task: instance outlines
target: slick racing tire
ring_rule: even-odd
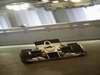
[[[68,46],[69,47],[71,52],[74,53],[84,53],[83,49],[81,47],[78,43],[69,43]]]
[[[21,63],[28,64],[32,63],[32,61],[28,61],[32,59],[32,55],[31,54],[32,50],[30,49],[23,49],[25,50],[21,50],[20,57],[21,61],[23,62]],[[29,53],[30,53],[30,54],[29,55]]]

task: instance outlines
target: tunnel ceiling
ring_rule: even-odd
[[[4,6],[8,4],[12,3],[25,2],[38,2],[40,0],[0,0],[0,7]]]
[[[0,0],[0,3],[22,2],[22,1],[25,1],[25,2],[30,2],[30,1],[37,2],[42,0]],[[96,1],[96,2],[100,2],[100,0],[94,0],[94,1]],[[50,1],[53,1],[53,0],[50,0]],[[93,0],[92,0],[93,1]]]
[[[34,2],[43,1],[41,0],[0,0],[0,5],[5,4],[11,3],[22,2]],[[94,0],[95,1],[97,2],[95,3],[100,3],[100,0]],[[49,0],[52,1],[54,0]],[[94,1],[92,0],[90,0],[92,1]],[[60,1],[61,1],[62,0],[60,0]]]
[[[39,2],[43,0],[0,0],[0,7],[2,7],[8,4],[12,3],[25,2],[36,2],[34,3]],[[96,4],[99,4],[100,2],[100,0],[93,0],[91,1],[95,1]],[[54,0],[49,0],[52,1]]]

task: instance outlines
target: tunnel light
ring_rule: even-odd
[[[59,3],[59,1],[52,1],[52,3]]]
[[[70,0],[71,2],[78,3],[82,1],[83,0]]]
[[[31,6],[30,5],[29,3],[25,3],[17,4],[13,3],[15,4],[7,5],[6,4],[6,8],[10,10],[18,11],[27,9]]]
[[[42,0],[42,2],[46,2],[45,3],[49,2],[49,0]]]
[[[68,0],[63,0],[66,1],[70,1]]]
[[[21,4],[20,7],[22,9],[27,9],[31,6],[30,5],[29,3],[23,3],[25,4]]]
[[[12,10],[19,11],[20,9],[18,5],[7,5],[6,8],[10,10]]]

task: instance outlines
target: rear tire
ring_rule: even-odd
[[[83,49],[81,47],[78,43],[69,43],[68,46],[70,49],[72,53],[84,53]]]

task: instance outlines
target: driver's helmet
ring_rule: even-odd
[[[45,45],[50,45],[50,42],[49,41],[45,41]]]

